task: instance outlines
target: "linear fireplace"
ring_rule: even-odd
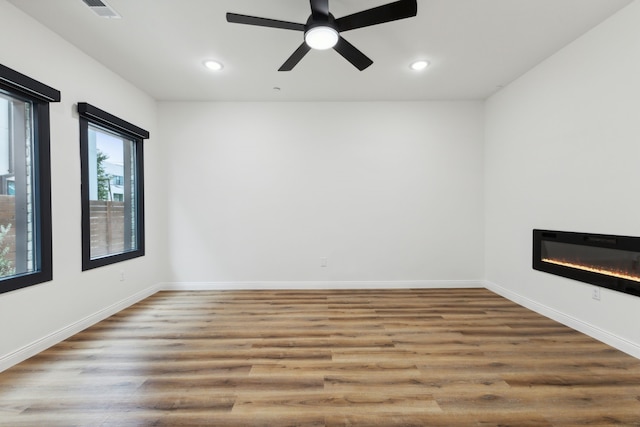
[[[533,234],[533,268],[542,271],[573,279],[633,295],[640,296],[640,237],[635,237],[556,231],[534,229]]]

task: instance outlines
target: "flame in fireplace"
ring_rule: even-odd
[[[631,280],[636,282],[640,282],[640,277],[631,275],[627,273],[618,271],[614,271],[601,268],[561,261],[553,259],[547,258],[543,258],[542,261],[553,264],[577,269],[581,270],[615,277],[623,279]]]

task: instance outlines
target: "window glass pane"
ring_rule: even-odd
[[[35,187],[33,121],[33,103],[15,97],[5,92],[0,92],[0,278],[4,279],[37,271],[38,267],[36,244],[38,231],[34,225],[38,207],[35,201]]]
[[[88,137],[88,154],[90,233],[90,258],[94,259],[136,250],[137,223],[136,218],[137,201],[136,196],[136,183],[137,177],[135,153],[135,142],[93,124],[89,124]]]

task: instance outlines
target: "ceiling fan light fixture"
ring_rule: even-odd
[[[425,69],[429,66],[429,62],[425,60],[419,60],[415,61],[410,64],[410,68],[415,71],[420,71]]]
[[[219,71],[223,69],[223,64],[217,61],[213,60],[206,60],[202,63],[206,68],[212,71]]]
[[[305,33],[305,41],[310,48],[318,50],[326,50],[332,48],[337,44],[339,37],[338,32],[334,28],[327,26],[317,26],[310,29]]]

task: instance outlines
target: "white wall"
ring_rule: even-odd
[[[640,298],[603,289],[601,302],[591,299],[592,286],[532,270],[531,265],[532,228],[640,236],[640,230],[640,25],[640,2],[635,2],[532,70],[488,101],[486,105],[485,177],[486,199],[486,276],[495,288],[573,324],[640,356]]]
[[[168,176],[170,281],[179,283],[210,282],[239,286],[241,282],[269,282],[265,286],[292,282],[304,287],[314,282],[369,285],[407,281],[477,280],[483,277],[482,103],[474,102],[381,103],[159,103],[159,123]],[[320,267],[321,257],[328,257],[328,267]]]
[[[158,161],[159,148],[155,140],[157,134],[155,101],[70,45],[18,10],[4,0],[0,1],[0,63],[14,69],[61,91],[62,102],[51,104],[52,200],[53,234],[53,281],[0,295],[0,370],[38,347],[38,342],[65,328],[70,331],[82,321],[122,301],[130,301],[143,294],[166,276],[165,224],[162,171]],[[150,131],[151,139],[145,142],[145,154],[147,255],[141,258],[81,273],[81,223],[80,182],[79,127],[74,104],[83,100]],[[120,271],[125,272],[125,281],[119,281]]]

